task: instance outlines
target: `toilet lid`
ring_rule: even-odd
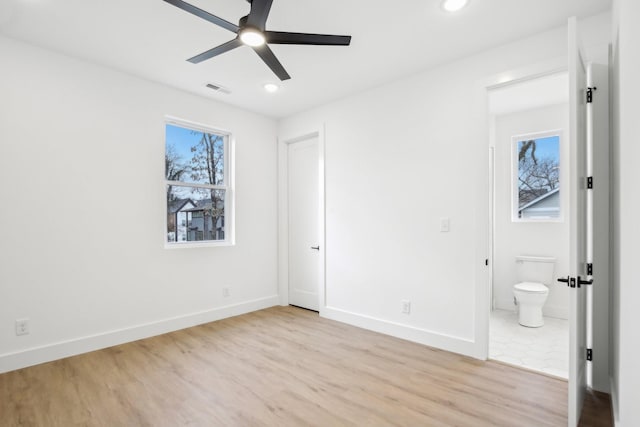
[[[549,289],[545,285],[541,283],[533,282],[524,282],[514,285],[515,289],[520,291],[532,293],[547,293]]]

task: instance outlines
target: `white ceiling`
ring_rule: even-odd
[[[197,65],[186,62],[188,58],[232,39],[234,34],[159,0],[0,0],[0,34],[88,60],[272,117],[284,117],[458,58],[565,24],[568,16],[586,17],[609,10],[612,0],[471,0],[468,7],[457,14],[446,13],[439,8],[440,0],[274,0],[267,24],[267,30],[353,35],[351,47],[273,45],[272,49],[293,79],[281,83],[281,90],[275,94],[265,93],[263,83],[279,81],[249,47],[242,47]],[[192,4],[235,23],[250,10],[246,0],[190,0]],[[204,87],[209,82],[229,88],[230,94],[216,93]]]

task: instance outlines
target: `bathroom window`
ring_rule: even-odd
[[[561,221],[560,174],[560,151],[561,135],[559,131],[550,132],[522,135],[512,137],[512,158],[513,180],[512,217],[514,221]]]

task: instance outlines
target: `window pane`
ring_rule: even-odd
[[[225,136],[218,134],[189,129],[166,123],[165,172],[166,180],[201,184],[224,185],[224,148]]]
[[[548,137],[517,141],[518,163],[518,217],[524,219],[551,219],[560,217],[559,160],[559,135]]]
[[[184,186],[167,185],[167,242],[213,241],[225,239],[225,190],[215,189],[207,189]]]

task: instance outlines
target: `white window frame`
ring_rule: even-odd
[[[511,185],[512,189],[511,202],[511,212],[512,222],[522,223],[559,222],[564,222],[564,217],[565,207],[563,193],[565,178],[565,166],[563,163],[562,149],[563,143],[563,131],[559,129],[511,136]],[[518,174],[519,170],[518,149],[518,142],[525,140],[538,139],[557,136],[559,141],[558,144],[558,162],[560,170],[559,180],[560,200],[560,211],[558,217],[520,218],[518,215],[519,207],[519,197]]]
[[[211,185],[167,180],[165,167],[163,165],[163,179],[164,183],[163,190],[164,219],[163,240],[165,249],[215,247],[235,245],[235,209],[234,172],[233,168],[235,152],[235,143],[232,133],[226,130],[195,122],[166,115],[163,125],[163,150],[166,157],[166,125],[172,125],[192,130],[215,134],[223,136],[224,158],[224,185]],[[168,209],[166,197],[166,191],[167,185],[186,187],[225,190],[224,205],[224,240],[173,242],[167,241],[168,221]]]

